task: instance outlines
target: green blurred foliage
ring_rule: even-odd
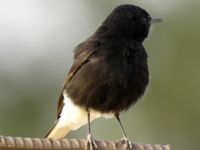
[[[200,12],[199,2],[195,1],[182,1],[171,10],[163,12],[154,10],[152,6],[148,6],[145,2],[125,1],[96,1],[86,0],[84,7],[90,8],[88,15],[92,15],[93,23],[88,21],[89,26],[84,35],[89,36],[96,28],[110,11],[116,6],[123,3],[135,3],[145,8],[154,15],[164,19],[164,23],[156,24],[153,28],[149,37],[144,43],[149,55],[149,64],[151,76],[151,82],[146,94],[138,104],[122,115],[122,121],[127,131],[128,137],[133,141],[143,143],[150,143],[171,144],[172,149],[181,150],[194,149],[198,149],[200,134],[199,128],[200,126],[200,91],[200,71],[199,67],[200,63],[199,39],[200,33],[200,18],[198,15]],[[5,135],[39,137],[43,137],[53,123],[56,117],[56,101],[60,91],[68,69],[72,62],[69,60],[66,68],[64,61],[57,67],[54,63],[68,53],[55,53],[48,55],[52,60],[56,57],[54,61],[49,61],[44,66],[45,56],[41,62],[35,62],[36,65],[29,66],[29,69],[24,70],[20,68],[21,71],[13,75],[5,71],[0,71],[0,134]],[[115,119],[106,120],[104,119],[98,119],[92,123],[92,132],[97,139],[104,139],[115,140],[121,138],[121,131]],[[70,138],[86,138],[86,126],[69,134]],[[73,50],[71,48],[68,52]]]

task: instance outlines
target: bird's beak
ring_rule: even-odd
[[[151,24],[156,23],[163,22],[163,19],[159,18],[152,18],[150,22]]]

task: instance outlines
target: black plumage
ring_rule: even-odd
[[[116,8],[91,37],[84,42],[77,46],[75,50],[74,63],[68,75],[68,78],[65,84],[64,88],[74,103],[87,109],[93,109],[105,113],[109,112],[118,113],[127,109],[138,100],[138,99],[144,92],[149,80],[149,76],[147,62],[147,55],[143,45],[143,41],[147,36],[149,30],[151,17],[146,11],[136,6],[130,5],[123,5]],[[61,94],[61,100],[63,99]]]

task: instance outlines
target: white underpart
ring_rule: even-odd
[[[64,90],[63,94],[64,98],[64,105],[62,111],[60,115],[59,122],[58,120],[59,127],[63,128],[67,128],[71,130],[75,130],[88,123],[87,113],[85,109],[80,107],[80,106],[75,105],[72,101],[68,96],[66,92]],[[99,112],[94,110],[90,110],[90,121],[91,121],[98,118],[102,117],[109,118],[113,117],[115,115],[112,113],[107,113],[103,114]]]

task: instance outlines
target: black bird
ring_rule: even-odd
[[[137,6],[128,4],[126,5],[121,5],[114,9],[113,11],[106,19],[93,35],[88,38],[88,39],[77,46],[74,51],[74,63],[69,72],[59,99],[57,109],[57,120],[55,124],[49,132],[46,138],[59,139],[64,138],[69,131],[78,129],[80,127],[88,123],[88,139],[87,147],[91,149],[96,146],[94,141],[92,138],[90,130],[90,121],[100,117],[110,117],[115,116],[120,124],[123,134],[123,140],[130,149],[131,145],[127,138],[119,117],[120,113],[127,110],[131,105],[136,103],[137,101],[144,93],[149,81],[149,74],[147,62],[147,54],[143,45],[143,42],[148,35],[149,29],[152,23],[161,21],[161,19],[154,19],[143,9]]]

